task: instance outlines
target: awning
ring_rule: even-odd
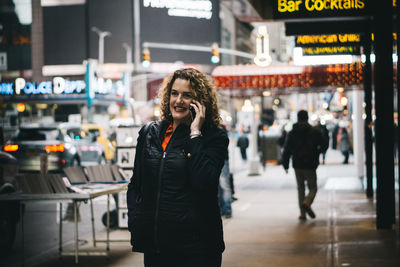
[[[346,90],[353,89],[363,89],[363,65],[360,61],[356,63],[348,64],[322,65],[306,66],[296,66],[287,64],[273,65],[266,67],[259,67],[255,65],[217,66],[212,73],[214,83],[221,93],[239,97],[255,95],[260,95],[265,91],[269,91],[273,94],[282,94],[301,93],[329,91],[338,87],[342,87]]]

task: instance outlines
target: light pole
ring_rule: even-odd
[[[134,55],[134,69],[136,73],[138,72],[140,67],[141,67],[140,53],[141,49],[140,38],[140,2],[139,0],[135,0],[133,1],[134,7],[134,12],[133,16],[134,20],[134,50],[135,48]]]
[[[126,62],[127,64],[131,64],[132,62],[132,49],[130,45],[128,45],[125,41],[122,45],[126,51]]]
[[[126,66],[124,75],[125,91],[125,103],[128,104],[130,96],[131,96],[130,92],[131,80],[131,68],[130,70],[132,63],[132,50],[131,46],[124,42],[122,45],[123,47],[126,51]],[[132,110],[132,114],[133,116],[133,112]]]
[[[104,39],[106,36],[110,36],[112,35],[111,32],[107,31],[102,31],[96,27],[92,27],[91,30],[97,33],[99,37],[99,46],[98,57],[98,61],[99,65],[102,65],[104,62]]]

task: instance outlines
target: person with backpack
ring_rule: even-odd
[[[327,150],[328,146],[328,142],[319,129],[311,126],[308,122],[308,113],[304,110],[300,110],[297,115],[298,122],[293,125],[293,129],[289,132],[285,142],[283,150],[282,163],[287,174],[288,172],[290,158],[292,158],[292,164],[295,171],[298,193],[298,202],[300,210],[299,220],[306,220],[306,213],[312,218],[317,217],[311,207],[317,192],[317,179],[316,170],[319,164],[319,155]],[[307,182],[308,194],[305,196],[305,185]]]

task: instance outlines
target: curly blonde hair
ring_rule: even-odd
[[[159,93],[161,114],[161,119],[166,120],[172,123],[173,121],[172,115],[170,109],[170,98],[172,87],[176,79],[181,79],[189,81],[190,89],[193,94],[193,98],[203,104],[206,108],[205,122],[203,127],[209,128],[216,127],[220,124],[221,120],[219,112],[217,94],[215,88],[205,74],[193,68],[183,68],[175,71],[165,79],[163,85],[160,89]]]

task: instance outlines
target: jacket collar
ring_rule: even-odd
[[[160,145],[164,139],[165,133],[170,123],[170,122],[164,120],[162,121],[156,121],[150,131],[150,132],[153,137],[157,136],[160,141]],[[190,130],[189,126],[185,124],[180,124],[176,129],[173,134],[173,139],[183,140],[187,140],[186,139],[185,137],[189,138]]]

